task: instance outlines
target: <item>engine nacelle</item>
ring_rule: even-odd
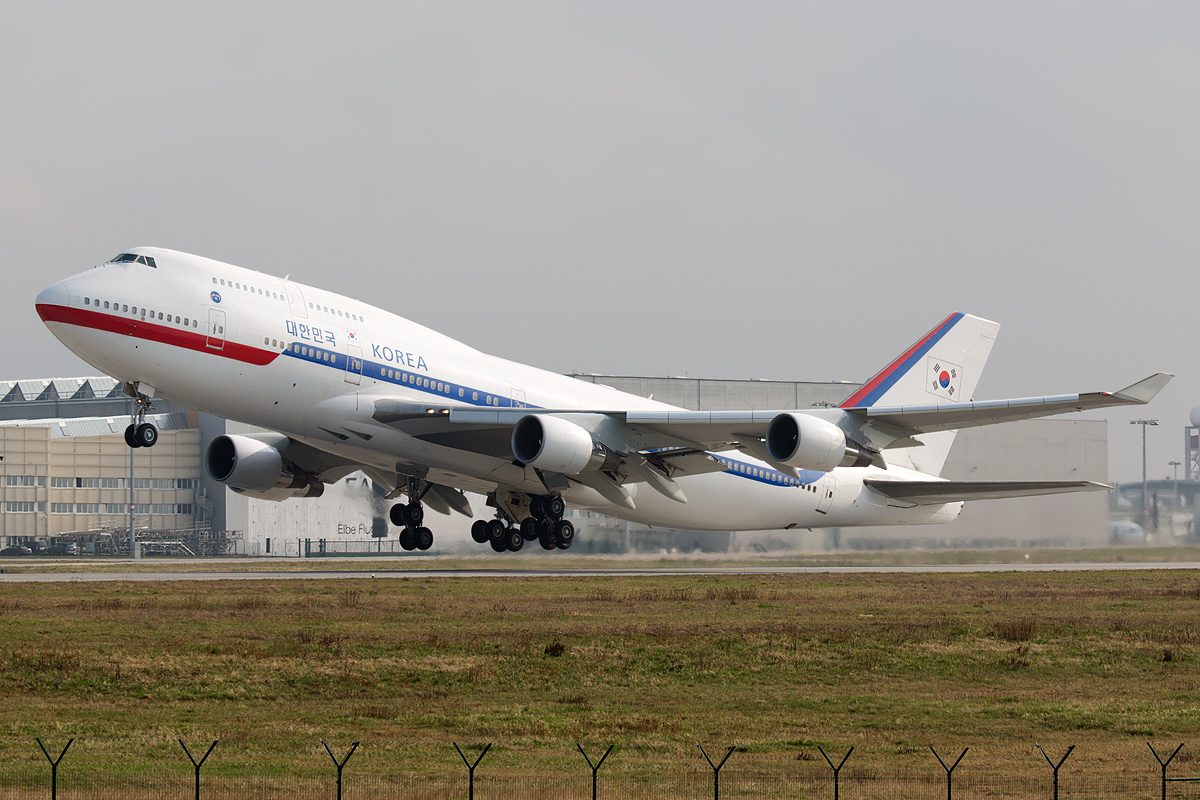
[[[607,448],[595,442],[588,431],[575,423],[555,416],[530,414],[524,417],[514,427],[511,440],[512,451],[515,459],[523,464],[551,472],[572,475],[591,470],[616,469],[619,465],[619,458]]]
[[[868,455],[849,445],[841,428],[827,421],[810,415],[794,413],[784,413],[777,416],[769,423],[765,440],[766,449],[773,459],[793,467],[825,472],[839,466],[861,466],[871,462]]]
[[[282,499],[286,497],[314,497],[322,495],[323,484],[285,459],[278,449],[254,437],[235,435],[222,435],[211,441],[205,456],[205,464],[209,477],[238,491],[268,499]]]

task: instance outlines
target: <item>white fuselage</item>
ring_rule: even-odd
[[[546,491],[534,471],[515,463],[510,451],[482,453],[431,443],[373,419],[375,400],[387,398],[442,407],[526,407],[615,411],[672,409],[669,405],[492,356],[377,307],[327,291],[196,256],[151,248],[138,248],[129,252],[153,254],[156,267],[135,263],[106,264],[58,282],[38,295],[38,311],[56,336],[81,358],[118,380],[139,383],[142,390],[215,415],[279,432],[324,451],[394,475],[403,464],[427,466],[429,481],[483,494],[499,489],[537,494]],[[655,526],[700,530],[745,530],[943,522],[956,518],[962,503],[905,508],[889,506],[887,498],[863,486],[863,476],[884,474],[876,467],[836,469],[826,473],[803,471],[799,482],[737,451],[717,454],[728,470],[677,478],[689,502],[680,503],[641,484],[627,484],[637,510],[614,506],[592,490],[576,484],[562,495],[568,504]],[[886,474],[927,479],[931,477],[892,466]]]

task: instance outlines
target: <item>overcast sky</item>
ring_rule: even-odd
[[[1193,3],[800,3],[610,2],[412,3],[50,3],[9,0],[0,6],[0,219],[4,258],[0,332],[10,344],[0,376],[6,379],[96,374],[56,341],[35,316],[32,299],[43,286],[139,244],[180,249],[333,289],[380,305],[496,354],[560,371],[737,378],[863,381],[952,310],[974,313],[1004,324],[976,399],[1118,389],[1160,369],[1179,375],[1151,407],[1109,411],[1110,480],[1141,479],[1139,416],[1161,420],[1150,436],[1149,475],[1163,478],[1180,459],[1189,409],[1199,402],[1197,257],[1200,245],[1200,5]]]

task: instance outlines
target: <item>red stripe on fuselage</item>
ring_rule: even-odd
[[[263,366],[272,363],[281,353],[225,340],[222,350],[207,345],[207,335],[149,322],[138,317],[126,317],[89,310],[49,304],[36,305],[37,314],[46,322],[58,322],[90,329],[120,334],[216,356],[223,357],[258,366]]]

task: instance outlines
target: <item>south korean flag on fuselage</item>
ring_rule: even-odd
[[[961,401],[960,388],[962,380],[962,366],[940,359],[931,356],[927,360],[927,368],[928,376],[926,384],[926,391],[941,398],[952,401]]]

